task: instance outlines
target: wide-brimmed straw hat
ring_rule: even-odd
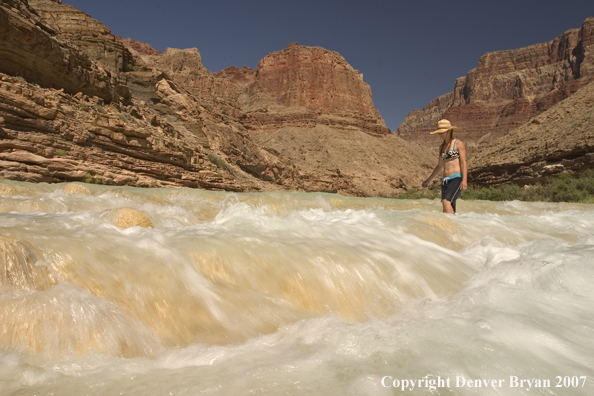
[[[432,134],[437,134],[447,132],[450,130],[454,130],[459,129],[456,127],[451,125],[450,121],[446,119],[443,119],[438,122],[438,129],[432,132],[429,133]]]

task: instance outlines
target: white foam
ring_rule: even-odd
[[[100,320],[106,347],[103,353],[76,354],[75,348],[63,348],[63,356],[32,353],[9,347],[0,352],[0,381],[6,394],[59,394],[65,387],[73,394],[103,394],[188,395],[203,394],[379,395],[396,393],[380,384],[384,376],[413,379],[462,376],[480,379],[517,377],[554,379],[558,375],[594,375],[594,343],[591,338],[594,267],[594,211],[592,206],[527,203],[462,202],[457,217],[439,213],[439,201],[408,202],[341,197],[328,194],[269,193],[263,194],[218,193],[194,190],[146,190],[92,186],[90,195],[66,194],[51,186],[27,187],[36,193],[17,197],[1,196],[2,205],[19,209],[0,214],[0,233],[27,241],[40,253],[40,265],[49,269],[59,283],[44,294],[0,286],[0,304],[16,301],[48,301],[69,320]],[[134,207],[154,220],[154,229],[134,227],[122,231],[108,222],[103,214],[120,207]],[[157,351],[155,356],[122,359],[109,354],[121,340],[135,338],[138,345]],[[42,334],[49,346],[59,348],[61,333]],[[474,390],[438,389],[431,394],[470,393]],[[567,394],[583,394],[594,385],[589,379],[585,389],[565,389]],[[495,395],[511,395],[509,388],[488,390]],[[519,388],[516,394],[536,394]],[[11,315],[15,326],[22,319]],[[104,312],[115,312],[109,320]]]

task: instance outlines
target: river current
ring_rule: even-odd
[[[184,189],[144,189],[72,184],[35,184],[0,181],[0,395],[397,395],[594,395],[594,205],[513,202],[459,201],[457,216],[442,214],[439,200],[401,200],[347,197],[313,193],[231,193]],[[122,229],[121,216],[140,220],[139,225]],[[121,215],[121,208],[133,209],[132,214]]]

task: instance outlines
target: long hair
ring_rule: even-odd
[[[449,135],[449,139],[446,139],[441,143],[439,151],[439,156],[443,152],[449,147],[451,143],[454,138],[453,131],[453,129],[451,129],[447,132],[444,133],[450,134]]]

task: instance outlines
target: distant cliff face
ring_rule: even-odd
[[[560,102],[523,125],[494,141],[477,152],[475,157],[470,163],[469,178],[474,184],[487,185],[506,183],[531,184],[542,182],[543,178],[563,172],[580,173],[594,167],[594,83],[593,81],[566,99]]]
[[[190,92],[194,98],[198,99],[213,111],[223,113],[238,119],[242,115],[236,100],[240,90],[252,80],[253,70],[246,68],[242,69],[245,73],[236,68],[238,73],[232,73],[233,68],[226,69],[219,73],[210,73],[203,65],[200,53],[197,48],[181,49],[168,48],[165,52],[159,56],[143,57],[148,66],[163,71],[167,77]]]
[[[296,42],[284,50],[272,53],[261,60],[256,69],[254,83],[241,95],[241,107],[246,115],[245,124],[252,129],[271,129],[286,126],[293,126],[319,124],[347,126],[354,126],[365,131],[383,134],[390,132],[374,106],[370,86],[363,81],[363,75],[351,67],[340,54],[318,47],[299,46]]]
[[[232,66],[217,73],[210,73],[203,67],[198,49],[168,49],[162,56],[153,58],[154,65],[167,73],[168,77],[187,88],[195,96],[207,101],[224,113],[238,117],[245,128],[254,133],[273,130],[288,126],[299,127],[313,127],[318,124],[345,127],[353,127],[369,133],[378,134],[390,133],[379,113],[374,107],[370,86],[363,81],[363,75],[352,68],[340,54],[318,47],[300,46],[294,43],[283,50],[269,54],[260,61],[255,71],[245,66],[241,69]]]
[[[483,145],[519,126],[569,96],[594,79],[594,18],[588,18],[583,24],[582,28],[569,30],[562,35],[549,42],[512,50],[488,53],[481,57],[478,66],[464,77],[457,79],[453,91],[434,100],[421,110],[416,110],[409,114],[397,130],[399,135],[408,140],[422,141],[428,139],[427,132],[433,130],[439,119],[446,118],[459,127],[462,134],[471,148]]]

